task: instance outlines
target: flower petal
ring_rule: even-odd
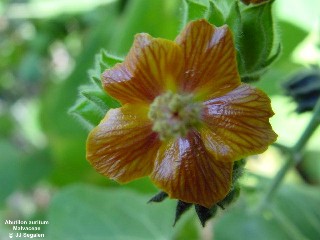
[[[152,132],[152,125],[150,121],[147,117],[147,108],[143,106],[133,105],[124,105],[123,107],[109,110],[105,117],[97,127],[91,131],[87,140],[87,159],[98,172],[106,176],[119,182],[127,182],[143,176],[149,175],[153,168],[156,153],[159,147],[160,142],[156,133]]]
[[[269,122],[269,118],[274,114],[272,110],[268,96],[261,91],[247,84],[242,84],[237,88],[224,96],[206,101],[204,109],[203,118],[205,125],[202,130],[200,130],[202,138],[208,151],[219,161],[234,161],[249,155],[261,153],[267,149],[269,145],[276,140],[277,135],[273,130]]]
[[[198,133],[194,132],[190,132],[186,138],[180,138],[174,141],[169,142],[161,147],[158,153],[153,172],[152,171],[151,178],[157,186],[165,191],[171,197],[190,203],[194,203],[209,208],[224,198],[229,191],[231,186],[232,168],[232,162],[226,162],[216,161],[212,155],[206,151],[205,147]]]
[[[221,27],[214,27],[205,20],[198,20],[190,23],[184,29],[178,36],[175,41],[182,46],[185,63],[185,72],[180,84],[183,91],[190,92],[196,91],[200,98],[205,99],[221,96],[236,87],[240,84],[240,79],[237,68],[235,48],[231,32],[227,26],[225,25]]]
[[[122,103],[127,103],[152,102],[154,98],[162,93],[168,88],[173,87],[175,79],[179,79],[181,77],[183,69],[182,51],[179,45],[171,41],[159,38],[153,38],[147,34],[137,34],[133,46],[129,52],[123,63],[117,64],[112,68],[104,72],[102,76],[102,80],[104,88],[110,95],[117,99]]]

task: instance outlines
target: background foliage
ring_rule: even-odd
[[[249,158],[245,174],[241,181],[242,191],[239,200],[226,211],[219,211],[218,215],[205,229],[201,229],[195,214],[191,212],[183,216],[180,222],[173,228],[175,201],[169,199],[160,204],[145,204],[157,191],[146,177],[122,186],[100,176],[91,168],[85,158],[85,142],[89,127],[88,122],[79,123],[68,112],[78,97],[80,85],[89,83],[89,76],[95,78],[94,73],[87,70],[100,68],[96,55],[103,49],[108,53],[123,57],[131,46],[134,34],[148,31],[152,36],[174,39],[184,23],[186,3],[193,8],[188,9],[188,20],[200,17],[207,11],[209,2],[204,0],[174,0],[98,0],[84,1],[41,0],[9,1],[0,1],[0,212],[0,239],[7,239],[11,228],[3,224],[5,219],[36,219],[49,220],[50,224],[41,228],[48,239],[219,239],[320,239],[320,193],[319,128],[312,136],[300,154],[303,160],[287,174],[285,181],[270,201],[263,202],[265,192],[270,186],[272,178],[285,161],[287,155],[277,147],[271,147],[265,154]],[[306,71],[312,65],[320,64],[319,36],[320,2],[316,0],[278,0],[272,5],[278,37],[275,41],[282,42],[282,54],[255,85],[263,89],[271,98],[275,115],[272,120],[272,124],[279,137],[277,144],[286,147],[294,146],[303,132],[313,113],[298,114],[294,112],[296,105],[285,93],[281,86],[297,72]],[[85,102],[77,102],[84,114],[92,118],[91,125],[104,114],[94,116]],[[248,77],[253,77],[257,70],[239,66]],[[228,1],[215,1],[220,9],[228,7]],[[228,22],[236,27],[236,16],[228,15]],[[105,99],[109,105],[117,106],[111,99]],[[221,16],[215,15],[214,21],[221,22]],[[248,32],[256,27],[247,25]],[[86,94],[85,87],[80,93]]]

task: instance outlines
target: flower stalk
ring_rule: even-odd
[[[307,143],[319,125],[320,123],[320,98],[319,98],[316,105],[311,119],[305,130],[299,139],[293,147],[289,148],[282,148],[282,150],[286,150],[288,154],[286,162],[278,172],[271,183],[270,187],[266,193],[263,197],[257,209],[261,210],[270,202],[271,202],[288,171],[293,167],[300,163],[302,159],[302,152]]]

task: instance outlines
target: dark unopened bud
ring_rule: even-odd
[[[320,68],[316,68],[310,70],[304,71],[297,74],[283,84],[283,88],[284,88],[287,95],[291,96],[298,106],[297,106],[296,110],[299,114],[308,111],[312,111],[316,104],[320,96]]]

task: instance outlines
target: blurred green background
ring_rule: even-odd
[[[205,229],[201,229],[195,213],[191,211],[173,228],[176,201],[168,200],[160,204],[147,204],[148,200],[158,191],[146,177],[123,186],[102,177],[91,168],[85,158],[85,143],[88,129],[67,112],[77,99],[79,86],[88,82],[88,70],[94,67],[95,56],[102,49],[119,56],[125,56],[132,43],[134,34],[145,31],[153,36],[174,39],[181,28],[183,9],[182,0],[19,0],[15,1],[3,0],[0,4],[0,240],[9,239],[8,234],[12,232],[12,226],[4,224],[6,219],[35,220],[48,220],[50,224],[41,226],[41,231],[28,231],[28,233],[45,233],[45,239],[85,239],[237,239],[320,239],[320,148],[320,129],[316,131],[302,154],[303,160],[287,177],[272,203],[265,210],[257,212],[254,207],[260,199],[270,180],[284,162],[284,155],[278,148],[272,147],[264,154],[250,158],[242,182],[243,187],[240,199],[231,207],[220,213]],[[296,104],[284,94],[281,85],[296,73],[308,69],[310,65],[320,64],[320,2],[316,0],[276,0],[273,7],[277,30],[283,45],[282,54],[278,60],[256,85],[263,89],[270,96],[275,114],[271,123],[279,136],[278,143],[291,147],[299,138],[310,118],[312,113],[298,114],[294,112]]]

